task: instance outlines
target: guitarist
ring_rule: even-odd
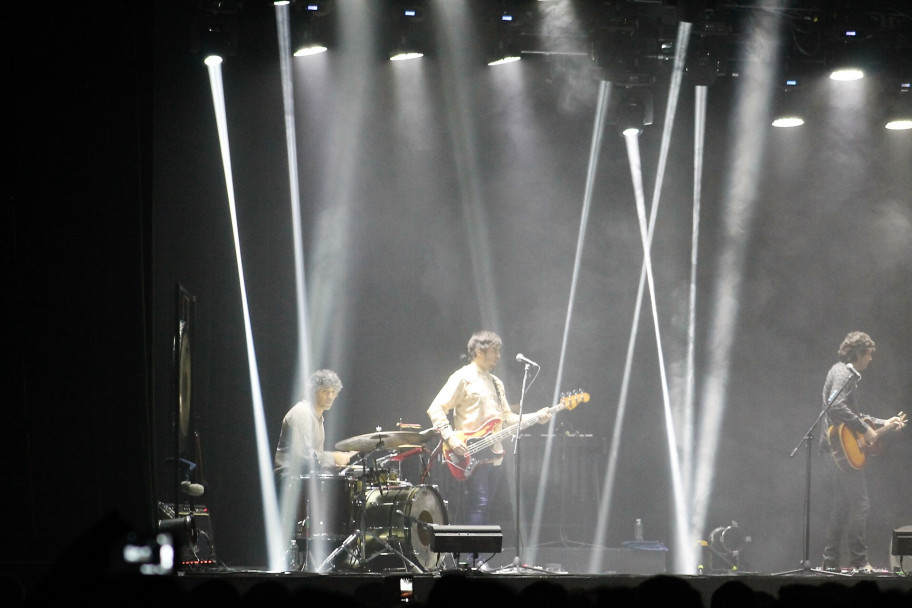
[[[870,507],[864,468],[841,470],[833,458],[827,458],[832,502],[827,529],[822,569],[832,571],[840,571],[840,546],[843,536],[847,539],[848,564],[858,572],[872,572],[874,568],[869,563],[865,538],[867,518]],[[823,390],[823,407],[832,399],[833,403],[827,413],[826,422],[827,427],[844,424],[854,432],[862,436],[867,444],[873,445],[877,440],[878,435],[869,423],[900,429],[904,421],[898,416],[885,420],[859,415],[858,381],[873,359],[875,344],[868,334],[855,330],[847,335],[838,349],[838,361],[829,370]],[[822,448],[828,451],[827,439],[828,433],[822,432]]]
[[[502,340],[495,332],[484,330],[472,334],[467,346],[470,362],[452,374],[434,399],[427,412],[433,425],[449,449],[459,456],[467,456],[468,449],[465,443],[455,432],[469,432],[477,429],[492,418],[500,418],[501,424],[490,430],[496,432],[504,425],[516,424],[519,417],[511,409],[506,398],[502,381],[491,373],[500,359]],[[500,465],[503,457],[494,462],[478,466],[463,484],[467,522],[470,526],[487,524],[490,508],[503,475]],[[551,417],[547,407],[537,413],[543,417],[540,422],[546,423]],[[496,445],[494,450],[502,453],[502,445]],[[447,417],[451,411],[453,420],[452,427]]]

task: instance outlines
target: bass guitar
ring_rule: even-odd
[[[494,447],[517,430],[522,430],[540,421],[544,416],[544,412],[524,416],[520,422],[497,431],[493,430],[503,421],[497,417],[489,419],[476,429],[471,431],[454,431],[454,435],[466,444],[469,452],[464,456],[457,455],[444,441],[442,448],[442,455],[452,475],[459,480],[464,480],[470,477],[478,465],[496,461],[503,456],[503,449],[495,450]],[[589,401],[590,394],[582,392],[575,392],[561,398],[559,403],[547,409],[547,413],[552,415],[561,410],[572,410],[578,405]]]
[[[880,454],[883,450],[881,437],[890,432],[901,429],[905,424],[907,415],[899,411],[900,424],[898,427],[876,424],[872,419],[867,417],[863,418],[866,424],[873,428],[878,437],[874,443],[869,445],[864,438],[864,434],[854,432],[844,423],[830,426],[827,431],[827,436],[831,453],[838,467],[843,471],[859,470],[865,466],[868,457]]]

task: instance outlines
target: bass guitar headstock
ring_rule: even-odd
[[[578,388],[577,390],[569,393],[563,393],[560,400],[560,404],[567,410],[571,410],[577,407],[581,403],[587,403],[590,399],[590,395]]]

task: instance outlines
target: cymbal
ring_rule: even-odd
[[[406,431],[383,431],[353,437],[339,441],[335,445],[336,449],[342,451],[368,452],[377,449],[394,449],[406,445],[420,444],[424,439],[420,432]]]

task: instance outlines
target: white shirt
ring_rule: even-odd
[[[433,401],[427,411],[433,425],[439,429],[449,424],[447,415],[452,412],[454,430],[468,432],[476,430],[490,418],[498,418],[505,424],[510,425],[518,421],[518,415],[513,413],[505,397],[504,387],[501,380],[472,361],[452,374]],[[499,443],[493,448],[496,452],[503,449]],[[493,430],[499,430],[503,425],[499,424]]]
[[[325,434],[322,416],[317,416],[312,404],[307,401],[301,401],[294,405],[284,417],[275,456],[275,472],[295,475],[308,472],[316,468],[315,464],[324,467],[332,467],[334,462],[332,453],[324,451]]]

